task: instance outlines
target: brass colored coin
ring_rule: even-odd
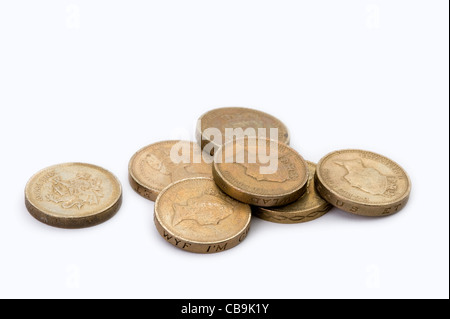
[[[133,189],[142,196],[150,200],[155,201],[160,192],[169,185],[179,180],[194,177],[212,177],[212,160],[209,156],[202,153],[200,148],[197,144],[187,141],[164,141],[147,146],[137,152],[132,158],[129,163],[129,180]],[[176,156],[178,158],[171,158],[171,152]]]
[[[111,218],[120,208],[122,201],[122,187],[117,178],[110,172],[100,167],[88,164],[76,163],[68,163],[50,167],[39,172],[30,179],[25,190],[25,200],[26,206],[31,215],[40,221],[52,226],[64,228],[82,228],[97,225]]]
[[[266,136],[269,139],[270,128],[278,128],[278,141],[287,144],[290,142],[290,135],[287,127],[281,121],[269,114],[253,109],[238,107],[225,107],[212,110],[206,113],[199,118],[196,131],[197,139],[203,150],[213,156],[215,150],[225,143],[234,139],[232,137],[226,138],[225,129],[231,129],[242,128],[244,131],[249,128],[254,129],[257,134],[259,128],[267,129]],[[208,135],[206,130],[211,128],[218,129],[221,136],[213,137]],[[256,137],[251,135],[247,137]]]
[[[342,150],[328,154],[318,162],[315,179],[316,187],[321,196],[333,205],[343,210],[354,214],[368,216],[387,216],[395,213],[402,209],[408,201],[411,189],[411,184],[408,175],[398,164],[383,156],[375,153],[361,150]]]
[[[316,191],[314,181],[314,177],[317,164],[307,161],[309,173],[309,179],[306,193],[298,200],[291,204],[285,206],[269,208],[258,207],[254,206],[252,209],[254,215],[262,219],[272,222],[287,224],[300,223],[307,222],[319,218],[328,212],[333,206],[323,199]]]
[[[187,251],[198,253],[214,253],[224,251],[236,246],[244,240],[249,232],[251,217],[251,207],[229,197],[219,189],[211,178],[192,178],[179,181],[170,185],[161,193],[156,202],[154,220],[158,231],[163,238],[174,246]]]
[[[270,207],[286,205],[296,201],[305,193],[309,174],[306,162],[299,154],[287,145],[263,138],[258,140],[246,138],[229,142],[220,148],[215,156],[213,171],[214,180],[221,189],[230,196],[244,203],[262,207]],[[263,170],[275,165],[276,163],[276,170],[269,172]],[[263,162],[260,153],[269,154]],[[262,142],[266,149],[260,149],[259,142]]]

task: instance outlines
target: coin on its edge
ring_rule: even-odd
[[[285,206],[269,208],[266,208],[254,206],[252,208],[254,215],[264,220],[272,222],[287,224],[301,223],[311,221],[325,215],[333,206],[323,199],[316,191],[314,183],[314,177],[317,164],[307,161],[309,172],[309,178],[306,193],[299,199],[293,203]]]
[[[273,128],[278,128],[278,141],[289,145],[290,139],[289,129],[278,119],[271,115],[264,112],[248,108],[238,107],[224,107],[211,110],[201,116],[197,123],[196,134],[197,140],[203,150],[209,154],[213,155],[215,150],[217,149],[225,143],[230,141],[231,139],[226,140],[225,129],[229,128],[233,129],[238,128],[242,128],[244,131],[249,128],[254,128],[257,134],[259,129],[266,129],[266,137],[269,137],[270,129]],[[220,138],[216,137],[218,141],[214,140],[213,136],[208,136],[206,130],[211,128],[218,129],[221,134]]]
[[[213,167],[213,177],[218,186],[226,193],[230,196],[242,202],[256,206],[265,207],[283,206],[291,203],[297,200],[305,193],[309,174],[306,162],[297,152],[285,144],[275,141],[261,138],[259,139],[245,138],[232,141],[225,144],[220,148],[215,156]],[[261,139],[266,146],[264,152],[277,150],[276,154],[268,155],[269,164],[261,164],[259,157],[259,142]],[[270,161],[277,161],[277,168],[275,172],[270,174],[265,174],[261,167],[270,166]],[[253,154],[256,159],[256,163],[249,163],[250,159],[249,154]],[[234,158],[228,158],[228,152]],[[238,162],[243,159],[242,163]]]
[[[209,158],[209,155],[203,154],[199,146],[195,143],[187,141],[177,141],[165,141],[152,144],[141,149],[132,157],[129,163],[129,180],[130,184],[135,191],[142,196],[154,202],[162,190],[172,183],[183,179],[195,177],[212,177],[212,164],[206,162],[204,156]],[[175,146],[177,153],[184,162],[179,163],[173,162],[171,158],[171,151]]]
[[[186,251],[206,254],[224,251],[236,246],[245,239],[250,229],[251,213],[250,206],[239,202],[226,195],[219,189],[211,178],[192,178],[176,182],[167,187],[158,197],[155,206],[154,220],[157,230],[166,241],[177,247]]]
[[[25,203],[29,213],[39,221],[52,226],[64,228],[82,228],[97,225],[113,217],[120,208],[122,201],[122,188],[118,179],[110,172],[100,167],[94,165],[81,163],[66,163],[47,168],[34,175],[27,184],[25,190]]]
[[[386,157],[369,151],[348,149],[330,153],[321,159],[317,166],[315,180],[317,189],[323,198],[336,207],[354,214],[366,216],[385,216],[393,214],[401,210],[408,201],[411,189],[411,183],[408,175],[398,164]]]

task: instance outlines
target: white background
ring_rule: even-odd
[[[42,0],[38,1],[0,1],[0,76],[1,144],[0,297],[265,298],[449,298],[449,41],[449,1],[261,1],[238,0],[218,1],[142,1]],[[344,148],[362,148],[386,155],[401,164],[410,175],[414,187],[409,204],[397,215],[380,219],[361,218],[335,209],[322,218],[306,224],[280,225],[254,219],[248,239],[233,250],[213,255],[195,255],[172,247],[159,236],[152,221],[153,204],[134,193],[127,183],[127,163],[135,151],[148,144],[177,137],[193,138],[196,119],[209,109],[224,106],[246,106],[269,112],[284,121],[291,130],[292,144],[306,159],[317,161],[328,152]],[[101,226],[79,230],[66,230],[49,227],[33,219],[24,208],[23,190],[27,181],[35,172],[50,165],[74,161],[87,162],[103,166],[116,174],[124,186],[124,203],[118,215]]]

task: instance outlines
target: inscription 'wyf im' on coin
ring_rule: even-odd
[[[383,156],[375,153],[361,150],[343,150],[328,154],[319,162],[316,174],[317,189],[324,198],[336,207],[351,213],[368,216],[384,216],[394,214],[404,207],[408,201],[411,189],[410,179],[406,173],[398,164]]]
[[[245,239],[249,231],[251,215],[250,207],[231,198],[221,191],[210,178],[192,178],[176,182],[167,187],[159,196],[155,205],[155,223],[158,231],[165,240],[177,247],[187,251],[199,253],[214,253],[229,249],[237,245]]]

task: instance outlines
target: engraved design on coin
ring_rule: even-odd
[[[178,181],[165,188],[158,197],[155,204],[154,222],[160,235],[168,242],[177,247],[184,250],[199,253],[211,253],[220,252],[232,248],[244,240],[247,235],[250,226],[251,214],[250,206],[241,203],[224,194],[214,182],[213,178],[203,178],[199,177]]]
[[[395,176],[386,176],[374,168],[368,167],[365,165],[361,159],[351,159],[353,160],[335,161],[334,163],[345,168],[348,173],[343,177],[351,186],[373,195],[383,195],[389,197],[395,196],[395,193],[397,189],[397,180]]]
[[[161,150],[155,150],[154,153],[150,153],[146,155],[145,161],[148,166],[155,170],[164,175],[171,175],[171,173],[169,169],[168,168],[169,161],[164,161],[164,158],[168,158],[170,154],[164,154],[167,153]]]
[[[153,153],[148,153],[145,158],[145,162],[147,166],[165,176],[170,180],[169,184],[175,181],[191,177],[197,177],[201,176],[208,177],[211,175],[210,168],[204,165],[198,165],[190,163],[175,163],[171,161],[170,154],[170,149],[156,149],[151,151]],[[191,160],[187,157],[186,161],[188,162]]]
[[[260,171],[261,165],[257,165],[245,163],[240,163],[240,165],[244,167],[246,170],[245,174],[250,177],[258,181],[263,181],[281,183],[285,182],[290,179],[289,176],[289,172],[281,167],[279,169],[277,173],[275,174],[261,174]]]
[[[263,181],[281,183],[285,182],[294,178],[294,179],[298,177],[298,174],[292,174],[291,168],[289,164],[289,159],[286,157],[284,157],[279,159],[282,165],[278,165],[278,171],[274,174],[261,174],[261,167],[265,166],[258,161],[259,165],[255,165],[251,163],[238,163],[246,169],[245,174],[250,177],[258,181]],[[277,156],[269,159],[269,162],[273,160],[278,160]]]
[[[283,156],[278,159],[278,154],[274,155],[272,154],[268,155],[264,154],[266,157],[267,163],[270,163],[274,161],[279,161],[277,172],[274,174],[261,174],[261,168],[269,164],[264,164],[259,161],[260,157],[258,153],[258,148],[255,146],[248,146],[246,150],[243,146],[239,144],[235,146],[238,148],[236,156],[236,160],[240,159],[244,159],[244,163],[236,163],[242,166],[245,170],[245,174],[259,182],[263,181],[281,183],[285,182],[289,180],[298,178],[299,177],[295,170],[295,165],[292,164],[288,156]],[[252,157],[256,159],[256,163],[250,163],[248,158]],[[226,162],[230,162],[230,158],[227,158]]]
[[[51,178],[49,182],[52,183],[48,187],[45,197],[48,201],[60,204],[63,209],[70,209],[74,207],[78,208],[80,210],[86,205],[98,205],[102,197],[104,197],[102,185],[102,181],[97,178],[93,178],[89,173],[77,173],[75,178],[67,180],[63,180],[59,175]]]
[[[173,208],[175,212],[172,223],[173,226],[177,226],[184,221],[188,220],[192,220],[196,222],[201,226],[212,225],[219,225],[219,223],[232,215],[234,211],[234,208],[230,207],[228,203],[219,197],[211,195],[204,195],[188,200],[187,203],[174,203]]]
[[[52,226],[66,228],[80,228],[92,226],[102,223],[115,215],[122,203],[122,188],[120,183],[114,175],[103,168],[94,165],[83,163],[64,163],[45,168],[31,177],[25,188],[25,205],[30,214],[38,220]]]

